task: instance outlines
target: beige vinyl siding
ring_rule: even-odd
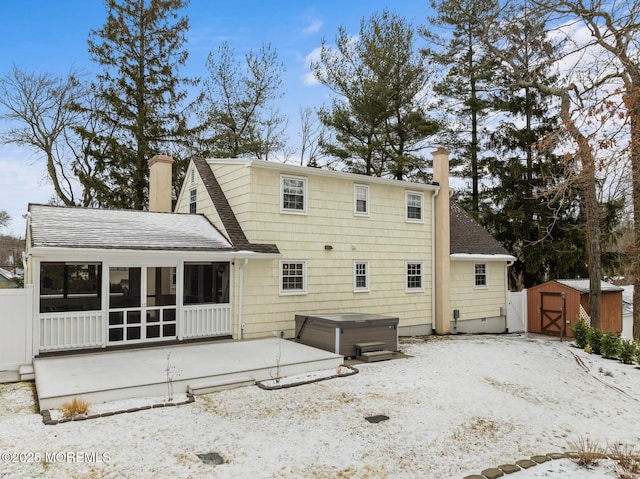
[[[212,167],[249,241],[255,243],[276,243],[282,255],[282,260],[306,260],[306,295],[280,295],[279,260],[251,260],[245,269],[242,320],[246,324],[245,337],[261,337],[275,330],[284,331],[287,336],[293,335],[295,313],[308,312],[364,312],[398,316],[402,327],[431,323],[431,191],[424,191],[424,223],[406,223],[405,218],[405,188],[398,185],[369,184],[369,217],[360,217],[353,214],[354,180],[314,175],[295,172],[294,176],[304,176],[307,180],[307,214],[288,214],[280,211],[281,178],[282,172],[271,168],[251,167],[249,176],[244,165],[212,163]],[[406,293],[406,261],[419,261],[424,263],[423,293]],[[353,292],[353,260],[367,260],[369,265],[369,292]],[[358,184],[366,184],[364,177]],[[325,244],[333,248],[326,251]]]
[[[500,316],[500,306],[506,307],[506,294],[507,290],[505,268],[505,262],[501,261],[451,261],[451,307],[452,311],[456,309],[460,311],[459,321],[495,317]],[[475,287],[475,264],[486,264],[487,278],[487,287]],[[450,318],[454,319],[452,312]]]

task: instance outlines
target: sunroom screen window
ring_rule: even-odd
[[[184,304],[229,303],[229,263],[225,262],[213,262],[211,263],[185,263],[184,268]]]
[[[40,269],[40,312],[93,311],[101,309],[101,263],[67,263],[57,262],[55,263],[42,263]]]

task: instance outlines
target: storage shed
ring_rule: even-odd
[[[562,326],[565,325],[563,336],[572,337],[571,327],[580,319],[581,305],[584,313],[589,314],[590,284],[588,279],[569,280],[560,279],[550,281],[530,288],[527,293],[528,307],[528,332],[556,335],[560,336]],[[612,331],[618,334],[622,333],[622,296],[623,288],[602,281],[601,286],[601,330],[606,331]]]
[[[357,352],[355,345],[359,343],[375,342],[384,343],[381,347],[389,351],[398,351],[398,336],[397,329],[399,318],[365,313],[331,313],[329,314],[296,314],[295,323],[296,339],[301,343],[348,357],[355,357]]]

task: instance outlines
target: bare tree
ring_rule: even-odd
[[[74,128],[80,124],[81,115],[72,107],[80,101],[85,92],[76,73],[72,71],[67,77],[58,77],[48,73],[28,73],[14,65],[12,72],[0,77],[0,103],[7,111],[0,113],[0,119],[7,121],[11,126],[5,133],[1,142],[5,144],[14,144],[28,148],[45,159],[47,175],[53,186],[58,199],[67,206],[79,203],[78,180],[76,173],[76,160],[70,148],[70,136]]]
[[[316,115],[311,108],[301,108],[299,110],[299,116],[301,128],[300,135],[301,144],[300,157],[300,165],[317,166],[317,163],[321,156],[320,140],[323,134],[323,127]]]
[[[633,338],[640,339],[640,223],[637,219],[640,214],[640,3],[634,0],[617,0],[613,2],[606,2],[602,0],[561,0],[543,1],[537,0],[538,5],[560,16],[560,20],[567,22],[580,22],[587,30],[589,34],[588,41],[581,46],[582,50],[597,48],[605,55],[598,60],[600,64],[607,67],[599,70],[598,86],[609,91],[617,88],[622,96],[626,112],[619,113],[629,121],[629,143],[628,150],[631,162],[634,221],[634,252],[633,257],[634,283]]]

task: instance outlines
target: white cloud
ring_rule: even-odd
[[[315,77],[310,67],[311,63],[319,61],[321,52],[321,47],[317,47],[310,52],[305,58],[305,66],[307,71],[302,77],[303,83],[307,86],[311,86],[319,84],[319,81]]]
[[[316,33],[320,30],[323,25],[322,21],[317,19],[313,19],[311,22],[303,31],[304,34],[312,34]]]

